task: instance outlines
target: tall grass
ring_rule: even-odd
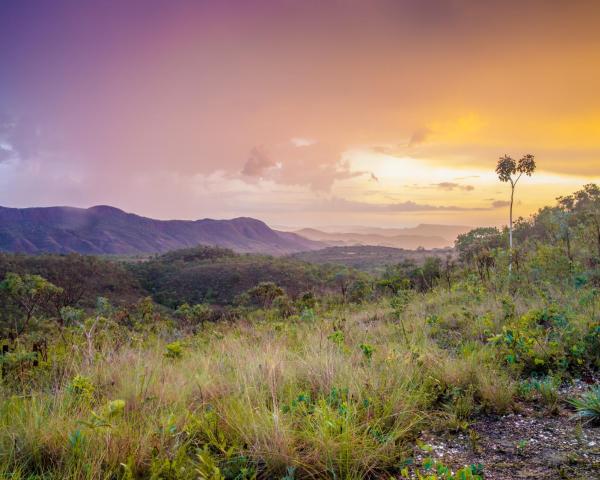
[[[386,305],[334,308],[309,317],[298,317],[285,322],[268,312],[256,313],[253,318],[229,323],[207,325],[196,335],[179,338],[181,355],[167,355],[168,335],[115,331],[96,340],[94,356],[88,359],[85,348],[79,348],[76,333],[66,341],[59,338],[50,346],[49,359],[25,378],[5,379],[0,394],[0,478],[189,478],[281,478],[293,472],[294,478],[368,478],[399,471],[423,428],[436,428],[447,422],[459,425],[477,411],[503,413],[511,410],[519,373],[508,368],[501,352],[486,339],[509,321],[501,300],[490,295],[474,298],[470,292],[441,290],[416,298],[403,313],[402,325]],[[522,314],[536,305],[516,301],[514,317]],[[90,387],[73,388],[73,378],[88,379]],[[460,301],[470,309],[456,307]]]

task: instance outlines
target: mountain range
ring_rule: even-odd
[[[263,222],[252,218],[243,217],[226,220],[203,219],[194,221],[178,220],[158,220],[127,213],[117,208],[102,205],[85,209],[68,207],[14,208],[0,207],[0,252],[47,253],[119,254],[137,254],[158,253],[199,245],[214,245],[242,252],[280,255],[323,248],[324,244],[303,237],[294,233],[273,230]]]
[[[470,230],[469,226],[421,224],[415,227],[405,228],[344,227],[337,227],[326,231],[312,228],[306,228],[294,231],[303,237],[326,244],[328,246],[356,246],[365,245],[409,249],[425,248],[426,249],[443,248],[452,246],[457,236]]]

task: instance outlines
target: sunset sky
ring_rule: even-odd
[[[367,225],[396,227],[427,223],[474,225],[500,224],[506,221],[509,187],[499,182],[493,170],[499,155],[535,153],[539,171],[518,186],[516,214],[524,216],[589,182],[600,182],[600,1],[445,1],[359,0],[72,1],[0,0],[0,205],[10,207],[107,204],[154,218],[226,218],[250,215],[277,226]]]

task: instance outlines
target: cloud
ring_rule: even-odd
[[[52,138],[47,130],[43,130],[39,124],[30,118],[24,117],[17,117],[0,112],[0,162],[15,160],[20,162],[25,161],[36,161],[43,157],[47,158],[49,154],[54,154],[57,150],[57,144],[56,139]]]
[[[323,211],[338,212],[361,213],[417,213],[454,212],[465,212],[488,211],[507,206],[509,202],[495,200],[488,206],[477,206],[469,207],[453,205],[434,205],[427,203],[420,203],[410,200],[399,202],[377,203],[372,203],[350,200],[334,196],[317,204],[316,209]]]
[[[263,147],[254,147],[250,152],[249,156],[245,163],[241,173],[244,175],[252,177],[260,177],[264,175],[266,171],[276,165],[269,157]]]
[[[475,188],[471,185],[462,185],[458,183],[452,182],[440,182],[442,183],[433,184],[431,184],[441,190],[452,191],[458,189],[465,191],[471,191]]]
[[[316,141],[312,139],[303,137],[294,137],[290,139],[290,140],[293,145],[297,147],[302,147],[314,145]]]
[[[418,184],[409,184],[403,185],[407,188],[422,190],[431,189],[437,189],[447,191],[461,190],[466,191],[472,191],[476,188],[471,185],[464,185],[454,182],[440,182],[426,185]]]
[[[13,150],[9,147],[6,145],[0,145],[0,163],[8,161],[12,159],[14,154]]]
[[[408,146],[411,147],[419,145],[423,143],[431,136],[432,130],[427,127],[421,127],[414,131],[408,143]]]
[[[258,177],[281,185],[307,187],[312,191],[321,192],[328,192],[336,181],[340,181],[362,176],[368,176],[373,180],[377,179],[371,171],[361,170],[353,170],[349,161],[342,158],[338,147],[321,144],[313,143],[309,145],[305,144],[300,148],[292,144],[276,144],[269,148],[268,154],[264,146],[252,148],[241,172],[245,181],[254,182]]]
[[[472,211],[486,209],[479,207],[465,207],[451,206],[437,206],[426,204],[421,204],[411,201],[404,202],[396,203],[386,205],[386,210],[396,212],[420,212],[443,211]]]

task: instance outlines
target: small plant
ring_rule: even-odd
[[[180,341],[176,341],[166,345],[166,352],[164,353],[165,357],[173,359],[177,359],[182,357],[183,355],[183,346]]]
[[[559,401],[558,388],[559,380],[550,376],[539,379],[534,378],[521,381],[518,388],[519,395],[524,399],[530,401],[534,400],[542,404],[549,413],[557,413]]]
[[[569,401],[576,411],[575,417],[587,423],[600,424],[600,385],[597,385],[585,393],[580,398]]]
[[[284,413],[307,412],[313,410],[314,406],[311,399],[310,393],[303,393],[305,392],[299,394],[296,398],[291,401],[289,405],[286,404],[282,405],[282,412]]]
[[[78,423],[91,429],[104,428],[112,428],[113,426],[110,421],[120,416],[124,413],[126,402],[120,399],[110,401],[97,413],[93,410],[91,411],[89,420],[80,420]]]
[[[291,466],[288,466],[286,470],[286,474],[285,476],[280,479],[282,480],[295,480],[295,474],[296,468]]]
[[[372,345],[364,343],[360,345],[360,349],[362,350],[363,354],[368,361],[372,360],[371,359],[375,349]]]
[[[390,305],[394,311],[395,315],[398,317],[404,312],[414,298],[414,291],[407,289],[400,289],[396,294],[390,301]]]
[[[516,451],[518,455],[524,455],[528,445],[528,441],[524,439],[522,439],[518,441],[516,445]]]
[[[81,430],[78,429],[68,434],[68,443],[71,450],[76,456],[81,453],[84,444],[85,438]]]
[[[534,385],[536,390],[538,391],[542,402],[545,406],[549,412],[554,413],[558,410],[558,401],[559,401],[557,385],[555,380],[549,376],[544,379],[535,381]]]
[[[310,308],[305,308],[301,313],[300,318],[303,322],[312,323],[316,320],[316,316],[314,310]]]
[[[480,444],[480,438],[481,438],[478,432],[472,428],[469,428],[469,444],[473,453],[477,453],[476,454],[481,452],[482,448]]]
[[[109,401],[105,408],[105,413],[108,418],[113,418],[121,415],[124,411],[126,403],[125,401],[121,399]]]
[[[390,305],[394,313],[395,318],[399,321],[404,339],[407,345],[409,344],[408,336],[406,330],[403,319],[403,314],[412,300],[414,296],[414,292],[412,290],[402,289],[390,300]]]
[[[225,480],[217,461],[214,458],[210,451],[208,445],[205,445],[203,449],[198,451],[197,455],[199,463],[198,462],[197,472],[201,480]]]
[[[342,346],[345,340],[343,332],[339,330],[336,330],[328,336],[328,339],[334,343],[338,346]]]
[[[95,388],[90,378],[82,375],[77,374],[71,381],[67,387],[68,392],[78,399],[88,401],[92,400]]]
[[[415,478],[419,480],[482,480],[484,477],[484,468],[482,464],[473,464],[465,466],[454,472],[446,465],[443,462],[437,461],[430,457],[426,457],[420,466],[416,466],[411,470],[408,465],[401,469],[401,478]]]

